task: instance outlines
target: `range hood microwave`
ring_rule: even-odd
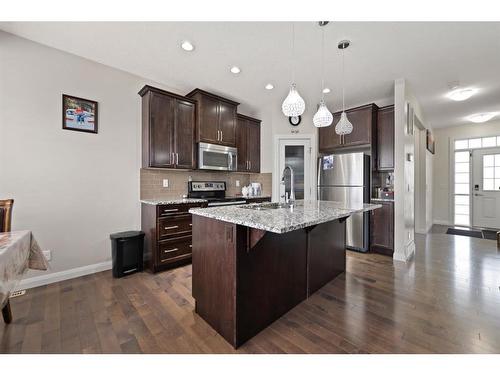
[[[200,142],[198,149],[198,169],[227,171],[236,171],[237,167],[237,149],[233,147],[229,147],[218,145]]]

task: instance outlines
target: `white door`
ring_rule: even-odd
[[[313,199],[311,179],[312,177],[311,154],[311,143],[310,139],[280,139],[278,147],[279,153],[278,173],[275,173],[275,183],[279,188],[279,201],[285,195],[285,185],[281,184],[281,179],[285,166],[289,166],[293,169],[294,173],[295,199],[299,200],[303,199],[308,200]],[[286,186],[288,192],[290,189],[290,178],[289,171],[287,171],[285,177]]]
[[[488,149],[474,150],[472,154],[472,207],[473,211],[472,220],[473,226],[485,228],[500,228],[500,148],[492,148]]]

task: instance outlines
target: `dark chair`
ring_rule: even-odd
[[[0,200],[0,232],[7,232],[11,231],[11,226],[12,212],[14,201],[13,199],[8,199],[6,200]],[[7,324],[12,321],[12,315],[9,300],[7,296],[6,304],[2,308],[2,315],[5,323]]]

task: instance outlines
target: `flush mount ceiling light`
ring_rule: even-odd
[[[324,84],[324,26],[329,22],[323,21],[318,23],[322,29],[322,47],[321,45],[322,52],[322,65],[321,69],[322,73],[322,80],[321,84],[322,90],[322,96],[317,111],[313,117],[313,123],[315,127],[326,127],[331,125],[333,121],[333,115],[328,109],[325,103],[324,98],[325,89]]]
[[[488,121],[495,117],[495,116],[499,114],[496,112],[489,112],[485,113],[479,113],[468,116],[467,119],[468,120],[475,123],[483,123]]]
[[[343,110],[339,122],[335,125],[335,133],[341,136],[352,133],[353,127],[352,123],[349,121],[345,112],[345,89],[344,78],[345,74],[344,57],[344,50],[349,47],[351,41],[345,40],[338,43],[338,48],[342,50],[342,98]]]
[[[181,48],[186,51],[190,52],[194,50],[194,45],[189,41],[186,40],[181,43]]]
[[[446,95],[449,99],[456,101],[464,101],[468,99],[475,94],[479,90],[472,88],[458,88],[456,87]]]
[[[265,89],[268,90],[272,90],[274,87],[274,85],[270,83],[268,83],[267,85],[266,83]]]
[[[241,71],[241,69],[240,68],[236,66],[232,66],[230,69],[231,73],[235,74],[239,74]]]
[[[295,79],[295,74],[294,55],[295,51],[294,44],[295,34],[294,23],[292,23],[292,82],[290,88],[289,94],[285,99],[282,104],[282,111],[285,116],[290,117],[296,117],[300,116],[304,113],[305,109],[305,103],[296,88]]]
[[[322,91],[322,93],[327,94],[331,92],[332,91],[328,88],[324,88]]]

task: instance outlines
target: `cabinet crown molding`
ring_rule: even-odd
[[[228,103],[235,106],[237,106],[241,103],[226,98],[216,94],[197,88],[194,89],[185,96],[190,98],[198,93],[202,95],[209,96],[215,99],[227,102]]]
[[[176,98],[177,99],[186,101],[191,103],[196,104],[196,100],[174,93],[154,87],[149,85],[145,85],[138,93],[142,98],[145,95],[149,92],[154,92],[160,94],[165,95]]]

